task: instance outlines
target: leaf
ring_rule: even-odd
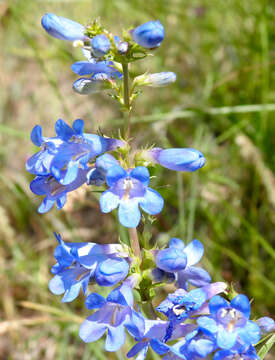
[[[266,355],[269,351],[273,345],[275,341],[275,334],[273,334],[269,339],[261,348],[258,353],[259,358],[262,360],[264,359]]]

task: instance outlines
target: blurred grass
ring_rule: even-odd
[[[111,216],[100,215],[97,201],[91,191],[81,190],[72,198],[65,211],[59,213],[55,210],[44,216],[36,214],[38,201],[28,189],[29,176],[24,169],[24,161],[34,150],[28,139],[28,133],[35,124],[41,124],[45,134],[52,134],[54,121],[60,117],[68,121],[81,117],[85,120],[89,131],[95,131],[100,127],[107,134],[115,134],[121,120],[121,113],[109,97],[101,95],[85,98],[72,93],[71,86],[74,76],[70,70],[70,63],[81,58],[80,50],[72,48],[70,44],[50,38],[40,27],[40,18],[46,12],[53,12],[83,23],[100,16],[105,26],[118,35],[125,28],[153,19],[160,19],[166,30],[166,39],[153,57],[132,68],[132,75],[147,70],[155,72],[164,70],[175,71],[179,77],[176,84],[164,89],[146,90],[136,103],[133,128],[136,146],[153,142],[159,146],[196,147],[204,153],[207,159],[206,166],[195,174],[177,174],[158,168],[152,169],[152,186],[160,191],[166,202],[165,209],[155,222],[154,239],[165,242],[171,236],[180,236],[189,242],[194,236],[203,242],[206,249],[204,264],[216,280],[224,278],[253,299],[253,310],[258,315],[270,315],[274,309],[275,277],[274,261],[275,155],[274,150],[275,140],[275,71],[275,5],[272,1],[256,0],[252,2],[235,0],[221,1],[183,0],[159,1],[115,0],[90,1],[55,0],[47,1],[29,0],[25,1],[12,0],[0,2],[0,18],[2,51],[0,77],[2,86],[0,100],[0,157],[1,161],[0,194],[0,278],[3,291],[0,311],[1,321],[0,359],[124,359],[127,351],[127,345],[118,354],[105,354],[102,342],[86,345],[78,339],[78,323],[73,321],[88,314],[83,308],[83,297],[69,305],[60,304],[60,299],[50,294],[47,287],[50,276],[49,270],[54,261],[52,254],[56,244],[51,232],[61,232],[65,240],[103,242],[116,241],[116,226]],[[120,228],[121,237],[125,235]]]

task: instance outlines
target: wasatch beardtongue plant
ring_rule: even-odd
[[[117,209],[119,223],[128,229],[129,238],[119,244],[102,245],[91,242],[64,242],[60,235],[55,234],[59,243],[54,252],[56,263],[51,270],[53,277],[49,283],[49,290],[56,295],[62,295],[62,302],[72,302],[83,292],[86,298],[85,305],[93,313],[80,325],[79,336],[85,343],[94,342],[106,334],[105,349],[112,352],[119,350],[125,342],[127,334],[136,342],[127,352],[127,357],[137,356],[137,360],[145,360],[149,348],[165,360],[198,360],[204,358],[218,360],[244,360],[259,359],[254,347],[261,338],[261,330],[264,335],[274,331],[274,320],[264,316],[255,322],[250,319],[250,301],[245,295],[237,294],[233,298],[234,289],[228,289],[224,282],[211,282],[211,278],[207,271],[197,265],[204,254],[204,245],[196,239],[186,245],[180,238],[172,237],[167,248],[159,248],[148,241],[147,229],[153,221],[153,217],[162,211],[164,204],[161,194],[149,187],[150,175],[147,166],[160,165],[171,170],[189,172],[198,170],[205,165],[205,157],[199,150],[188,148],[169,148],[151,147],[136,149],[132,141],[130,113],[138,93],[135,88],[143,86],[160,87],[173,83],[176,79],[174,72],[147,73],[138,76],[130,83],[129,64],[146,57],[149,50],[159,47],[164,38],[164,29],[160,21],[150,21],[135,28],[129,32],[124,30],[122,37],[114,36],[96,21],[86,26],[53,14],[45,14],[42,19],[42,26],[50,35],[59,39],[73,41],[75,46],[81,46],[86,61],[78,61],[71,65],[71,70],[82,77],[73,82],[73,89],[77,94],[88,95],[108,89],[112,97],[120,104],[125,116],[125,129],[119,131],[118,139],[84,132],[84,121],[77,118],[71,126],[60,119],[55,123],[56,137],[43,137],[41,125],[36,125],[31,132],[31,141],[41,149],[26,161],[26,170],[36,176],[29,186],[34,194],[45,197],[38,210],[41,214],[49,211],[56,202],[58,210],[64,207],[68,194],[85,184],[103,187],[99,202],[101,213],[108,213]],[[167,282],[176,286],[160,303],[155,296],[156,290]],[[113,287],[106,298],[94,292],[91,283],[103,287]],[[173,227],[173,234],[177,232],[177,227]]]

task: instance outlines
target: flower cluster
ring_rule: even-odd
[[[263,335],[275,330],[274,321],[268,317],[262,317],[255,322],[250,319],[250,301],[244,294],[233,296],[224,282],[212,282],[209,273],[198,265],[204,253],[204,245],[196,239],[186,245],[180,238],[172,237],[166,249],[154,246],[141,248],[143,233],[139,234],[137,228],[141,222],[147,226],[151,217],[142,216],[143,212],[152,216],[159,214],[163,209],[164,201],[160,193],[150,187],[150,175],[148,167],[159,165],[174,171],[193,172],[205,166],[205,156],[194,148],[170,148],[150,147],[146,149],[131,149],[129,119],[127,134],[116,139],[84,132],[84,121],[77,118],[71,127],[60,118],[55,125],[56,137],[43,137],[41,126],[36,125],[31,132],[31,141],[41,149],[28,159],[26,165],[27,171],[36,176],[29,186],[35,195],[45,196],[38,210],[41,214],[49,211],[55,202],[59,210],[65,205],[68,194],[84,184],[103,187],[98,203],[103,214],[117,209],[118,219],[122,226],[129,228],[130,246],[123,243],[102,245],[89,242],[64,242],[59,234],[55,234],[58,244],[54,253],[56,262],[51,271],[54,276],[49,283],[49,290],[56,295],[62,295],[62,302],[72,302],[82,293],[85,297],[85,306],[92,314],[80,325],[79,336],[86,343],[97,341],[106,334],[105,349],[111,352],[119,350],[125,342],[127,333],[136,342],[127,354],[128,358],[136,356],[138,360],[145,359],[149,348],[166,360],[176,360],[180,359],[197,360],[211,356],[214,360],[259,359],[254,347]],[[134,80],[130,89],[128,65],[148,55],[148,51],[158,48],[164,39],[164,29],[160,21],[150,21],[124,33],[122,39],[108,32],[96,21],[85,26],[68,19],[47,13],[42,19],[42,26],[53,37],[74,42],[75,46],[81,46],[83,54],[87,60],[74,63],[70,68],[81,77],[74,82],[73,89],[80,94],[88,94],[112,88],[116,93],[113,97],[121,104],[124,111],[130,112],[134,98],[139,94],[135,90],[137,86],[161,87],[176,81],[176,75],[171,72],[138,75]],[[155,296],[157,288],[167,283],[174,284],[174,291],[157,303]],[[94,291],[94,285],[111,288],[106,298]]]
[[[120,63],[123,58],[130,62],[138,60],[141,54],[146,57],[147,52],[160,46],[165,34],[163,25],[158,21],[150,21],[135,28],[122,38],[109,32],[105,29],[96,21],[85,26],[66,18],[49,13],[42,17],[41,24],[48,34],[56,38],[73,42],[75,46],[81,46],[85,61],[78,61],[71,66],[72,71],[81,77],[76,80],[73,84],[74,91],[80,94],[85,95],[102,91],[108,89],[117,90],[116,82],[123,78],[122,69]],[[176,75],[172,72],[160,72],[162,73],[146,74],[135,79],[134,86],[151,86],[156,87],[168,85],[176,80]]]

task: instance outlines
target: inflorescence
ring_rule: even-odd
[[[145,247],[140,253],[126,243],[101,245],[96,243],[64,242],[59,234],[55,234],[58,243],[54,255],[57,262],[52,268],[53,277],[48,286],[54,295],[62,295],[62,302],[72,302],[82,291],[86,298],[85,305],[92,313],[80,326],[79,335],[84,342],[94,342],[106,334],[105,347],[106,351],[117,351],[124,344],[127,332],[137,343],[128,351],[128,358],[138,355],[137,360],[145,359],[149,347],[166,360],[207,358],[211,353],[214,360],[259,359],[254,347],[260,340],[261,336],[275,330],[275,324],[271,318],[263,317],[256,321],[250,320],[250,301],[244,294],[232,294],[225,282],[212,282],[209,273],[198,265],[204,253],[204,248],[201,242],[195,239],[187,245],[180,239],[172,237],[167,248]],[[84,132],[84,122],[79,118],[70,126],[60,118],[55,125],[55,137],[43,137],[41,126],[36,125],[31,132],[31,141],[41,149],[27,160],[26,170],[36,176],[29,186],[33,193],[45,197],[37,210],[41,213],[47,212],[56,204],[58,211],[65,205],[68,194],[85,184],[91,187],[104,187],[99,200],[101,213],[108,213],[116,209],[121,225],[134,231],[141,222],[148,222],[163,209],[164,201],[160,193],[150,187],[150,167],[160,165],[172,171],[191,172],[204,167],[205,158],[200,151],[190,148],[177,148],[163,149],[158,147],[145,149],[131,149],[131,140],[128,136],[113,138]],[[112,97],[121,104],[123,110],[130,113],[135,97],[140,93],[135,88],[144,86],[161,87],[174,82],[177,76],[172,72],[138,75],[132,82],[132,86],[125,92],[128,64],[144,58],[151,52],[158,48],[164,39],[164,29],[160,21],[150,21],[124,33],[122,38],[114,35],[102,27],[98,20],[86,26],[50,13],[42,17],[42,26],[52,37],[73,42],[74,46],[80,46],[86,60],[74,63],[70,68],[80,77],[73,84],[73,91],[83,95],[107,90],[112,91]],[[174,283],[176,290],[160,303],[155,305],[155,288],[168,283]],[[102,287],[113,287],[106,297],[91,291],[91,284],[97,284]],[[136,233],[136,242],[142,237]]]

